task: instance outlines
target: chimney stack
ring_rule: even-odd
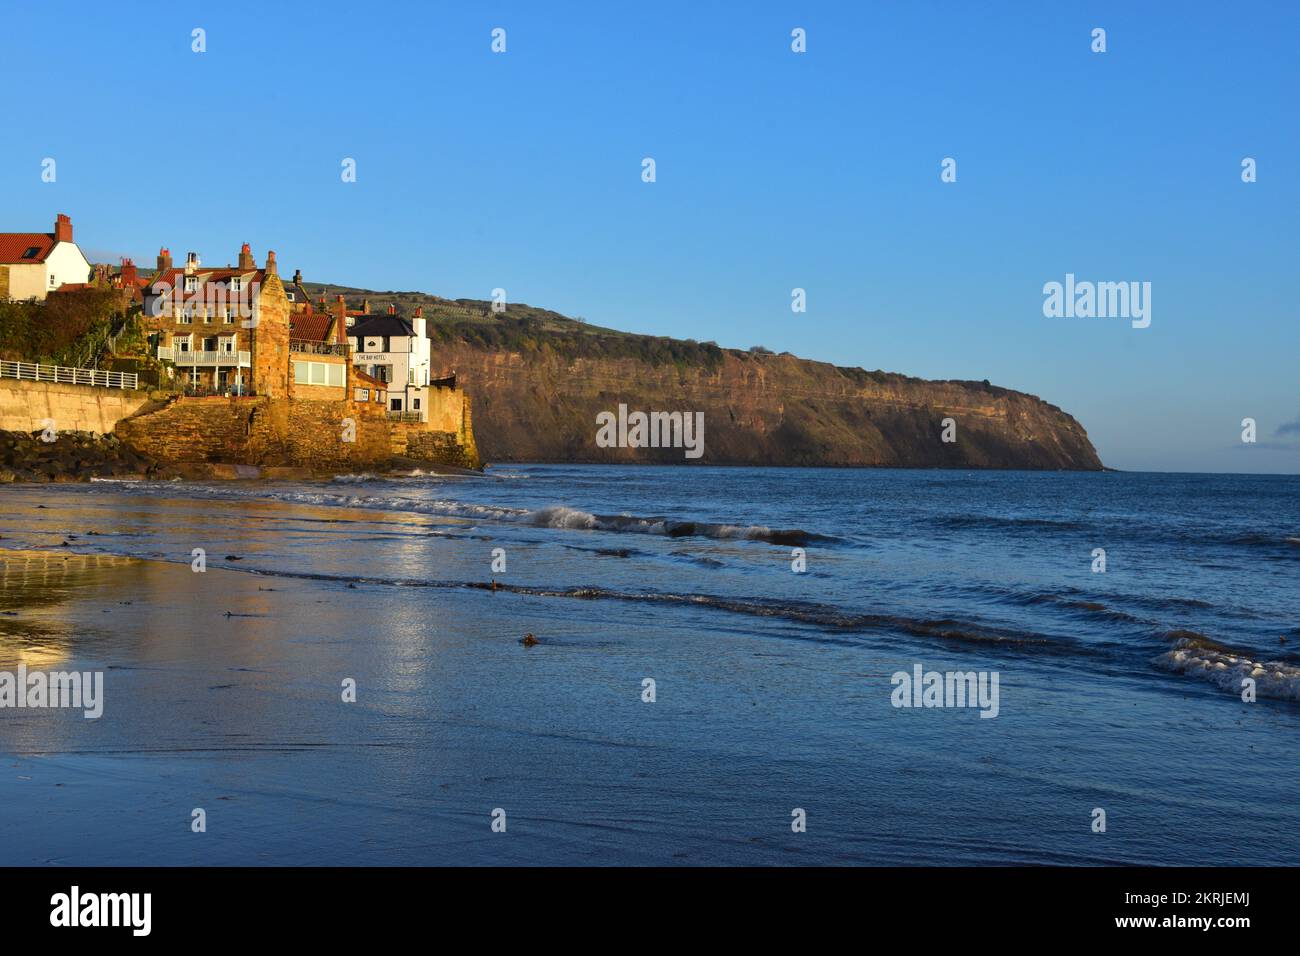
[[[169,248],[161,247],[157,259],[157,268],[160,273],[172,269],[172,260]]]
[[[132,259],[128,257],[121,260],[121,282],[124,287],[136,287],[138,275],[136,267]]]
[[[416,306],[414,313],[414,318],[412,323],[413,329],[417,338],[424,338],[426,333],[426,323],[423,314],[423,310],[422,306]]]
[[[294,285],[301,285],[302,279],[301,271],[296,269],[292,280]]]
[[[388,315],[396,315],[396,308],[394,304],[389,304],[388,309]]]
[[[200,264],[199,258],[197,252],[188,252],[185,268],[186,275],[190,275],[196,271]]]
[[[278,275],[274,251],[268,250],[265,271],[267,275]]]
[[[56,242],[73,242],[73,234],[71,220],[67,215],[61,213],[57,214],[54,232],[54,238]]]
[[[246,241],[241,248],[238,259],[238,269],[246,271],[252,271],[256,269],[255,260],[251,252],[251,247]]]
[[[362,304],[362,309],[361,307],[362,314],[367,315],[371,314],[371,306],[369,298],[364,298]]]
[[[331,328],[333,341],[337,344],[347,345],[347,310],[344,296],[338,294],[335,305],[335,317]]]

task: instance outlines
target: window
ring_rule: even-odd
[[[306,385],[344,387],[346,383],[345,374],[345,369],[343,365],[304,361],[293,361],[294,384]]]
[[[230,290],[233,292],[238,292],[242,291],[242,277],[236,276],[230,280]],[[289,299],[293,299],[291,295]]]
[[[393,398],[390,402],[390,410],[400,412],[402,409],[402,399],[398,398]]]
[[[414,369],[408,369],[408,384],[413,385],[415,384],[415,374],[416,374]]]
[[[421,406],[421,400],[418,398],[412,398],[412,409],[416,411],[420,410]]]
[[[217,339],[214,337],[207,337],[202,340],[203,351],[217,351]]]
[[[179,336],[174,338],[173,343],[177,352],[183,352],[187,353],[191,351],[191,336]]]
[[[192,324],[194,315],[194,306],[191,304],[184,306],[179,321],[182,324]]]
[[[37,257],[40,251],[40,247],[29,247],[24,252],[22,256],[23,259],[33,259]]]
[[[220,342],[220,351],[227,353],[233,353],[235,349],[236,340],[234,336],[229,336],[227,337],[223,337]]]
[[[194,276],[187,276],[184,280],[184,291],[188,292],[197,291],[198,285],[198,278]]]
[[[224,315],[224,324],[234,324],[234,312],[232,308],[226,307]]]
[[[51,273],[49,277],[49,282],[50,288],[55,288],[57,287],[55,274]]]

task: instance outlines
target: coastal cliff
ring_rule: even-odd
[[[924,380],[893,373],[841,367],[760,349],[726,349],[716,344],[626,333],[526,304],[510,303],[499,313],[485,300],[447,299],[419,292],[377,292],[351,287],[310,283],[314,294],[373,300],[410,315],[418,305],[428,319],[435,375],[455,375],[474,401],[474,432],[484,461],[611,462],[683,463],[681,448],[602,448],[596,443],[597,415],[626,405],[629,410],[704,413],[704,449],[699,464],[1101,470],[1103,466],[1083,427],[1065,411],[1034,396],[982,382]],[[956,423],[955,442],[941,441],[945,417]]]
[[[725,464],[1100,470],[1103,466],[1083,427],[1064,411],[1033,396],[979,382],[925,381],[900,375],[843,368],[798,357],[724,350],[714,365],[652,364],[640,358],[569,357],[546,348],[530,353],[485,348],[465,341],[436,344],[434,360],[461,375],[475,401],[475,430],[481,452],[487,461],[682,462],[681,449],[599,448],[595,442],[597,414],[625,403],[629,409],[702,412],[705,426],[702,463]],[[945,417],[956,421],[955,442],[940,441]]]

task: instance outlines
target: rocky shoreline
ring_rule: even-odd
[[[43,483],[86,482],[96,478],[167,480],[253,480],[266,479],[299,480],[332,477],[343,472],[336,469],[320,471],[299,467],[266,467],[218,462],[162,462],[140,453],[113,434],[74,431],[60,432],[52,443],[45,441],[40,431],[30,432],[0,431],[0,484],[20,482]],[[395,457],[380,466],[364,469],[374,473],[462,475],[480,477],[482,472],[450,465],[437,465],[414,459]]]
[[[53,441],[44,440],[42,432],[24,432],[0,431],[0,483],[25,482],[72,482],[87,481],[92,478],[172,478],[172,470],[132,449],[112,434],[102,435],[90,432],[59,432]]]

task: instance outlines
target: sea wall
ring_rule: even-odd
[[[137,412],[149,402],[148,394],[143,391],[8,379],[0,379],[0,431],[30,432],[44,429],[47,420],[52,421],[56,431],[90,432],[104,434],[112,432],[119,421]]]
[[[480,465],[475,447],[455,432],[439,432],[423,424],[391,422],[383,408],[373,403],[255,398],[204,397],[175,399],[163,409],[119,422],[117,432],[123,441],[142,454],[167,463],[214,463],[303,468],[318,471],[386,466],[395,458],[411,458],[423,462],[473,468]]]

